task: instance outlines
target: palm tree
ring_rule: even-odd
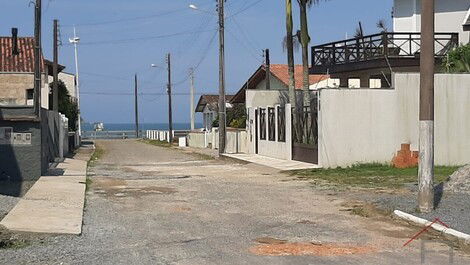
[[[292,0],[286,0],[286,29],[287,33],[284,42],[284,46],[287,50],[288,69],[289,79],[289,102],[293,108],[296,109],[296,104],[295,83],[294,68],[295,70],[294,63],[294,48],[293,27],[292,4]]]
[[[322,0],[297,0],[300,8],[300,40],[302,48],[302,54],[303,76],[303,80],[304,102],[305,107],[310,105],[309,80],[309,61],[308,46],[310,41],[310,37],[308,33],[308,28],[307,11],[313,4],[317,4]]]

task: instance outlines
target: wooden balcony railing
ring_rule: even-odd
[[[365,62],[378,59],[393,58],[419,58],[421,42],[421,33],[385,32],[377,34],[320,45],[312,47],[312,67],[321,66],[325,67],[329,66],[340,65],[357,62]],[[454,48],[458,46],[459,41],[458,33],[435,33],[435,56],[439,58],[443,57]]]

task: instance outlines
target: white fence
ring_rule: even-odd
[[[152,140],[163,141],[169,142],[169,131],[153,130],[147,130],[146,133],[146,139]],[[173,132],[173,138],[174,136],[174,130]]]

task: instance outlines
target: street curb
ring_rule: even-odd
[[[229,156],[224,155],[226,154],[221,154],[218,158],[225,161],[236,163],[244,165],[251,164],[255,164],[257,163],[250,162],[242,159]]]
[[[465,244],[470,244],[470,235],[461,232],[450,228],[448,228],[442,225],[437,223],[433,223],[425,219],[417,217],[413,215],[403,212],[399,210],[395,210],[393,213],[398,217],[405,220],[416,224],[422,226],[429,226],[435,230],[449,236],[455,237],[465,242]]]

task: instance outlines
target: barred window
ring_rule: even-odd
[[[273,108],[268,108],[268,133],[269,141],[274,141],[276,140],[276,136],[275,125],[276,127],[275,120],[275,109]]]
[[[266,109],[262,109],[261,107],[260,112],[259,118],[260,120],[259,124],[260,128],[260,139],[262,140],[266,140]]]
[[[278,107],[277,111],[278,117],[277,115],[278,125],[278,141],[281,142],[285,142],[286,140],[286,133],[285,114],[285,107]]]

